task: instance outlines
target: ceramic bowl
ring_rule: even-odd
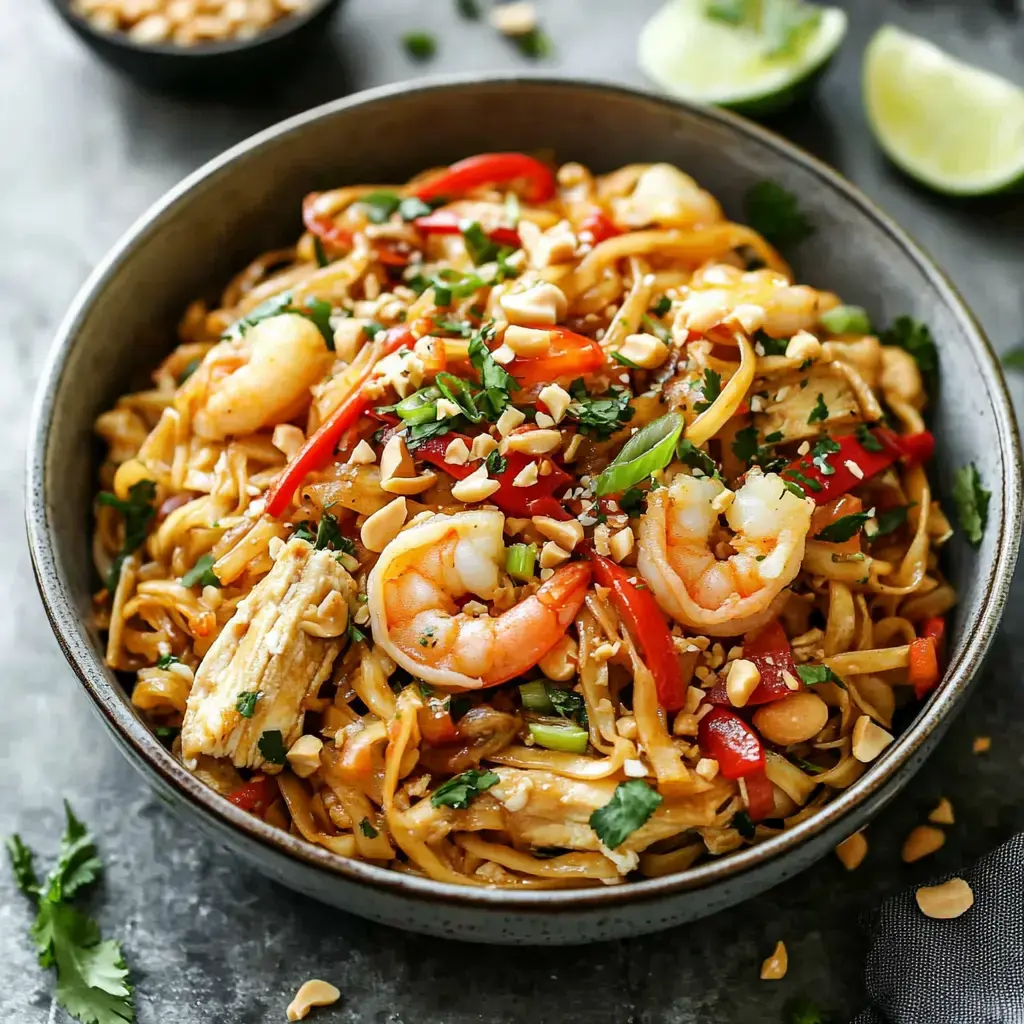
[[[148,45],[137,43],[123,32],[103,32],[93,27],[88,20],[72,11],[70,0],[50,0],[51,5],[72,31],[106,63],[147,86],[180,90],[203,90],[251,80],[264,71],[279,72],[283,63],[296,57],[322,35],[341,0],[313,0],[308,11],[280,19],[264,31],[248,39],[231,39],[187,47],[167,43]]]
[[[486,942],[560,944],[628,936],[695,919],[758,893],[802,870],[864,824],[904,786],[939,739],[970,688],[1003,610],[1021,531],[1021,465],[1015,421],[997,362],[975,322],[946,279],[905,233],[834,172],[761,128],[726,113],[694,108],[629,89],[589,82],[494,76],[423,81],[366,92],[297,116],[236,147],[193,174],[144,215],[91,275],[60,328],[37,395],[28,462],[28,534],[39,587],[60,645],[120,748],[182,818],[285,885],[365,917],[426,933]],[[944,681],[913,721],[864,776],[809,820],[766,842],[670,876],[601,889],[517,892],[452,886],[337,857],[247,815],[189,774],[152,735],[113,673],[103,667],[101,639],[90,618],[90,594],[97,585],[90,557],[91,511],[98,451],[92,433],[93,418],[151,370],[174,343],[174,324],[190,299],[213,294],[256,253],[291,242],[300,231],[299,205],[304,193],[345,183],[402,181],[418,170],[481,151],[542,149],[605,171],[637,160],[676,162],[716,194],[733,217],[741,217],[743,192],[754,182],[772,177],[798,196],[817,229],[793,256],[799,278],[866,307],[879,324],[905,312],[929,323],[936,339],[945,380],[956,381],[955,402],[940,400],[931,415],[939,447],[930,472],[948,508],[952,470],[974,460],[992,495],[988,527],[976,550],[957,535],[946,549],[947,570],[961,597],[951,621],[950,658]]]

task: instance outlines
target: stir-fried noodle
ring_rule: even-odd
[[[575,163],[552,170],[522,154],[490,155],[424,173],[404,186],[353,186],[307,197],[299,243],[261,256],[228,284],[216,309],[197,301],[184,313],[178,346],[154,372],[152,389],[123,396],[96,424],[109,449],[96,508],[95,562],[107,585],[95,598],[110,667],[135,676],[132,698],[189,769],[244,809],[341,855],[461,884],[538,888],[605,884],[673,872],[792,827],[858,778],[891,740],[893,711],[936,685],[943,617],[956,600],[936,561],[950,530],[922,468],[930,453],[921,372],[905,350],[884,345],[835,295],[795,283],[782,257],[753,229],[727,221],[714,197],[669,165],[633,165],[599,177]]]

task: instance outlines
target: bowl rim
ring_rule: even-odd
[[[900,787],[890,787],[900,770],[912,765],[922,745],[943,728],[964,697],[994,635],[1010,587],[1021,532],[1022,462],[1016,419],[999,363],[986,335],[946,275],[896,223],[836,171],[773,132],[728,111],[693,105],[648,90],[595,78],[514,72],[510,73],[465,73],[414,79],[367,90],[329,102],[275,124],[214,157],[162,196],[126,231],[87,278],[59,326],[40,377],[30,423],[26,484],[26,521],[31,560],[42,600],[58,643],[107,725],[149,770],[204,817],[265,848],[352,883],[427,902],[442,902],[458,908],[525,913],[565,909],[596,911],[650,902],[684,891],[704,889],[765,866],[826,832],[839,833],[868,802],[888,800]],[[341,111],[383,103],[412,92],[442,93],[483,86],[516,89],[524,86],[581,90],[687,113],[770,148],[812,174],[888,234],[925,275],[954,316],[973,347],[994,414],[1004,473],[1002,508],[992,510],[989,527],[999,529],[981,612],[948,666],[944,680],[923,710],[865,775],[804,822],[757,845],[676,873],[612,887],[518,891],[439,882],[343,857],[277,829],[241,810],[188,772],[145,725],[121,688],[112,685],[85,629],[51,545],[44,475],[55,398],[80,324],[91,303],[140,244],[190,191],[253,150]]]
[[[297,31],[328,8],[339,5],[340,0],[311,0],[311,6],[306,11],[288,15],[249,38],[201,43],[191,46],[183,46],[172,43],[142,44],[133,41],[125,31],[104,32],[92,26],[89,20],[71,9],[71,0],[49,0],[60,17],[74,30],[126,54],[167,58],[179,58],[197,61],[257,50]]]

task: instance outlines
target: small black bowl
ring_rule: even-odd
[[[142,45],[134,42],[123,32],[106,33],[93,28],[87,20],[71,11],[70,0],[50,0],[53,7],[69,27],[106,63],[145,85],[160,88],[201,88],[213,85],[224,85],[271,66],[277,66],[293,57],[322,34],[341,0],[315,0],[307,12],[284,17],[253,38],[205,43],[189,46],[166,44]]]

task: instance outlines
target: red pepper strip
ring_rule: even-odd
[[[269,776],[258,776],[231,793],[227,797],[230,801],[243,810],[259,815],[265,812],[277,797],[277,786]]]
[[[352,232],[336,223],[332,216],[319,213],[316,208],[316,202],[322,193],[313,192],[306,196],[302,205],[302,214],[304,226],[313,234],[319,237],[321,241],[335,248],[349,250],[353,247],[353,236]],[[383,240],[373,242],[373,247],[377,261],[390,266],[407,266],[410,253],[404,253],[396,249],[393,244]]]
[[[428,234],[459,234],[466,219],[459,216],[452,211],[442,210],[437,210],[428,215],[417,218],[413,221],[414,226],[421,231]],[[499,226],[486,232],[489,239],[496,244],[510,246],[518,248],[522,245],[518,232],[513,228]]]
[[[784,698],[797,691],[789,687],[786,682],[786,674],[797,683],[797,690],[804,688],[796,671],[789,642],[784,630],[778,620],[774,620],[756,634],[748,634],[743,643],[743,658],[754,663],[760,674],[760,682],[748,699],[747,705],[760,705]],[[717,706],[730,707],[725,682],[721,681],[706,694],[705,701]]]
[[[595,210],[584,218],[580,225],[578,233],[581,240],[588,241],[592,245],[596,245],[609,238],[622,234],[622,232],[603,211]]]
[[[744,786],[746,790],[747,802],[747,811],[752,821],[757,822],[773,816],[774,808],[774,789],[765,772],[761,771],[753,773],[744,777]]]
[[[448,169],[420,185],[412,194],[423,200],[445,197],[451,198],[462,195],[483,185],[505,183],[521,179],[527,184],[522,196],[530,203],[541,203],[553,198],[556,192],[556,179],[550,167],[538,160],[525,154],[512,152],[475,155],[450,165]]]
[[[942,648],[944,642],[946,630],[946,621],[944,616],[935,616],[927,619],[922,623],[921,634],[923,636],[933,638],[936,644],[937,650]]]
[[[701,753],[718,761],[720,773],[724,778],[733,780],[746,777],[765,770],[765,754],[763,744],[755,732],[734,712],[721,708],[715,708],[701,718],[698,727],[698,739]]]
[[[519,517],[553,514],[554,493],[563,491],[574,481],[570,475],[553,462],[550,474],[538,477],[538,482],[528,487],[515,487],[512,480],[534,459],[524,452],[509,451],[505,457],[506,465],[504,471],[492,477],[502,486],[488,499],[508,515]],[[479,464],[452,465],[444,460],[445,451],[452,440],[461,437],[469,447],[473,439],[453,432],[442,436],[431,438],[413,451],[415,457],[441,469],[456,479],[464,479],[478,468]],[[559,504],[560,518],[570,518]]]
[[[551,383],[560,378],[575,378],[600,369],[605,364],[605,354],[598,342],[562,327],[538,324],[524,325],[536,330],[550,332],[551,339],[547,355],[532,359],[514,359],[506,368],[516,381],[526,386],[538,383]]]
[[[904,451],[907,458],[911,463],[923,464],[931,459],[935,448],[935,437],[930,431],[924,431],[913,435],[903,435],[898,437],[898,443]]]
[[[449,701],[435,696],[425,697],[423,708],[418,712],[418,722],[421,733],[425,742],[433,746],[438,746],[456,742],[458,738],[457,730],[452,720],[449,708]]]
[[[292,499],[295,492],[309,473],[321,468],[330,460],[342,435],[372,406],[373,400],[363,394],[362,386],[373,373],[377,360],[404,347],[411,347],[415,340],[409,328],[404,325],[388,329],[380,342],[372,343],[379,346],[378,354],[349,396],[326,419],[285,468],[268,494],[265,511],[272,517],[280,516]]]
[[[919,699],[924,698],[938,683],[941,677],[938,662],[936,640],[931,636],[922,636],[910,643],[908,681],[914,688],[915,696]]]
[[[907,454],[900,445],[900,438],[887,428],[876,428],[868,432],[876,439],[882,450],[876,451],[867,450],[853,434],[833,439],[841,449],[827,456],[827,464],[835,471],[829,475],[823,474],[813,461],[813,452],[807,454],[782,471],[782,475],[800,485],[818,505],[824,504],[844,494],[866,480],[878,474]],[[852,462],[860,471],[860,475],[854,473],[847,467],[846,462]]]
[[[595,582],[610,589],[612,601],[641,650],[646,664],[652,673],[655,681],[659,703],[668,711],[678,711],[685,705],[687,688],[683,681],[680,664],[665,617],[648,589],[638,587],[629,580],[636,575],[636,570],[627,571],[610,559],[592,552],[590,557],[594,567]]]

